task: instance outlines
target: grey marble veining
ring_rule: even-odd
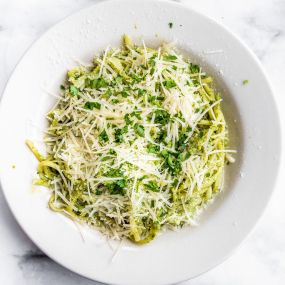
[[[268,74],[272,84],[280,111],[281,122],[285,122],[285,114],[283,110],[285,105],[285,99],[283,83],[285,72],[285,0],[241,0],[237,1],[219,0],[202,0],[198,1],[188,0],[181,0],[180,2],[212,17],[226,26],[239,35],[260,59]],[[190,281],[183,283],[190,285],[233,285],[256,284],[263,285],[272,284],[281,285],[285,284],[285,190],[285,179],[280,175],[274,195],[263,217],[254,232],[230,259],[214,269]],[[40,1],[32,0],[0,0],[0,94],[16,64],[30,44],[52,25],[75,11],[93,4],[94,0],[44,0]],[[21,229],[12,215],[0,189],[0,284],[39,285],[61,284],[65,285],[93,285],[100,284],[79,276],[62,267],[50,259],[35,246]],[[282,163],[280,171],[284,171],[284,163]],[[281,124],[284,132],[285,124]]]
[[[45,285],[56,284],[85,285],[89,285],[100,284],[100,283],[85,279],[59,265],[49,258],[39,250],[35,249],[36,250],[30,250],[19,256],[15,256],[17,259],[17,264],[19,269],[22,273],[24,279],[27,284],[40,284]]]

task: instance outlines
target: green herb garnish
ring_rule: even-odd
[[[167,88],[169,89],[175,87],[176,85],[175,81],[173,80],[167,80],[163,82],[163,85]]]
[[[165,57],[164,55],[164,60],[171,61],[173,61],[177,59],[177,56],[173,55],[166,55]]]
[[[104,130],[100,133],[99,138],[99,139],[101,142],[105,142],[109,141],[109,139],[106,131]]]
[[[79,91],[78,88],[77,88],[73,85],[72,84],[69,88],[69,91],[72,96],[77,96]]]
[[[134,128],[135,133],[141,137],[144,137],[144,130],[145,132],[144,126],[137,124],[136,125],[135,123]]]
[[[92,110],[95,108],[99,110],[101,109],[101,104],[97,102],[86,102],[84,106],[85,109]]]

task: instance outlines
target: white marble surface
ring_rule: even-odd
[[[219,0],[188,0],[182,0],[183,4],[191,6],[221,22],[241,37],[260,59],[270,78],[274,88],[280,112],[281,119],[284,123],[281,128],[285,131],[285,96],[284,92],[285,60],[285,0],[241,0],[237,1]],[[233,285],[254,284],[264,285],[270,284],[281,285],[285,284],[285,192],[284,163],[281,164],[281,171],[275,193],[264,215],[255,230],[247,240],[230,259],[209,272],[183,284],[187,285],[229,284]],[[78,9],[90,6],[97,1],[89,0],[0,0],[0,94],[4,89],[6,82],[18,61],[30,44],[52,25]],[[0,284],[34,285],[59,284],[98,284],[77,275],[58,265],[41,253],[22,231],[9,210],[0,189]]]

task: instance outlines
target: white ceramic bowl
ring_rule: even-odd
[[[280,148],[280,136],[278,116],[269,83],[256,57],[233,35],[221,25],[198,13],[173,2],[124,0],[103,2],[81,11],[69,17],[51,29],[30,48],[16,68],[8,84],[1,104],[0,121],[1,145],[0,151],[1,161],[1,183],[8,202],[18,222],[33,241],[48,255],[62,265],[86,277],[106,283],[119,284],[169,284],[188,279],[202,273],[223,261],[246,237],[261,215],[272,193],[279,162]],[[109,244],[99,233],[82,227],[85,242],[83,242],[76,226],[68,219],[47,209],[48,190],[32,191],[31,182],[36,173],[36,161],[23,142],[28,138],[37,142],[43,138],[40,130],[46,128],[45,113],[56,99],[48,93],[58,93],[58,87],[68,68],[77,64],[76,60],[90,62],[95,53],[101,51],[108,45],[118,45],[124,32],[139,41],[142,37],[148,45],[156,45],[163,40],[170,41],[175,40],[180,48],[213,75],[224,100],[223,106],[231,134],[231,145],[238,150],[237,162],[227,168],[227,180],[224,191],[202,215],[199,226],[194,228],[186,228],[177,232],[166,232],[147,245],[137,246],[127,242],[123,244],[115,260],[111,262],[117,243]],[[246,86],[241,83],[244,79],[250,80]],[[173,27],[169,28],[168,22],[173,22]]]

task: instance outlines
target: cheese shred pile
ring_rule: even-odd
[[[192,224],[196,215],[222,188],[225,163],[235,161],[229,154],[234,151],[227,149],[228,141],[227,127],[221,108],[221,98],[211,87],[212,78],[207,76],[199,67],[183,57],[172,45],[166,44],[154,49],[144,46],[136,46],[128,36],[124,36],[122,48],[105,49],[103,54],[95,58],[90,66],[79,66],[69,71],[66,80],[61,87],[61,96],[56,105],[47,115],[49,125],[45,138],[47,156],[42,156],[29,140],[27,144],[39,160],[38,175],[35,184],[47,186],[51,191],[49,206],[54,211],[61,212],[76,221],[80,221],[98,229],[104,234],[113,239],[127,238],[136,243],[143,244],[152,240],[161,229],[176,228]]]

